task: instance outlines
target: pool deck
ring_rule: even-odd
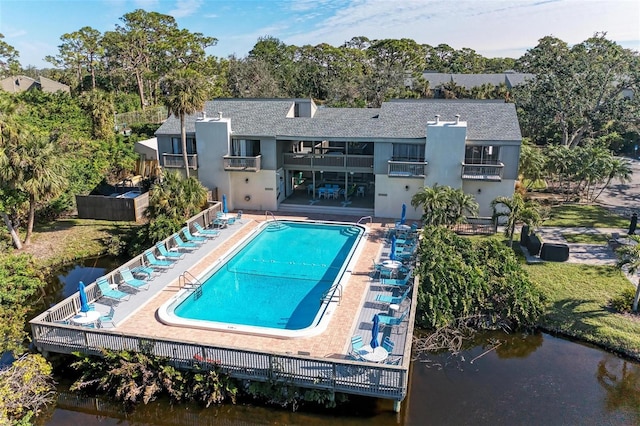
[[[335,310],[325,331],[315,336],[287,339],[164,325],[156,316],[157,309],[179,291],[179,275],[186,271],[195,277],[199,276],[265,219],[265,214],[243,213],[242,222],[226,227],[217,239],[210,240],[178,261],[174,268],[156,275],[151,281],[151,290],[137,292],[130,300],[122,302],[115,308],[116,327],[111,329],[120,333],[212,344],[228,347],[325,358],[344,358],[350,349],[351,336],[360,334],[367,343],[371,338],[371,320],[374,313],[388,313],[373,302],[376,294],[382,291],[371,279],[372,259],[379,259],[384,249],[389,220],[384,221],[373,219],[373,223],[367,224],[368,232],[348,283],[344,288],[340,304]],[[320,215],[278,214],[277,219],[338,221],[354,223],[358,218],[324,214]],[[389,335],[395,343],[394,355],[401,355],[407,338],[406,333],[390,333],[391,329],[385,326],[380,336]],[[97,310],[106,311],[109,307],[97,305]]]

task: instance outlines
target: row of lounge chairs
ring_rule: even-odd
[[[141,258],[141,265],[132,268],[122,267],[117,270],[120,279],[117,283],[113,283],[106,277],[99,277],[96,281],[101,297],[112,301],[111,305],[128,300],[131,296],[130,292],[122,291],[118,287],[122,285],[134,291],[147,290],[151,287],[149,282],[156,272],[173,267],[176,261],[184,257],[182,250],[193,250],[209,239],[217,238],[221,231],[210,229],[206,229],[197,223],[193,223],[195,230],[192,234],[190,227],[185,227],[169,238],[173,246],[169,247],[163,242],[159,242],[151,249],[144,252]],[[110,313],[101,316],[98,324],[113,323],[113,307],[111,307]],[[144,278],[145,279],[136,278],[136,275]]]

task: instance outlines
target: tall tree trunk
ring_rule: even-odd
[[[181,137],[182,149],[184,165],[185,165],[186,178],[189,179],[190,176],[187,149],[186,136],[185,113],[181,113],[180,115]]]
[[[21,250],[22,248],[22,244],[18,235],[14,228],[12,223],[10,219],[6,213],[4,212],[0,212],[0,214],[2,217],[11,235],[14,244],[16,248],[16,249]]]
[[[141,75],[139,71],[136,71],[135,73],[139,96],[142,110],[144,111],[146,107],[145,106],[144,86],[144,82]]]
[[[29,208],[28,219],[27,230],[24,242],[25,245],[29,245],[31,239],[35,217],[35,213],[36,203],[34,195],[30,195],[29,200]]]
[[[632,309],[634,313],[638,311],[638,306],[640,299],[640,283],[637,283],[636,288],[635,296],[634,297]]]

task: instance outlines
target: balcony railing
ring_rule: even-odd
[[[496,162],[495,164],[472,164],[462,163],[462,179],[467,180],[478,180],[501,181],[504,167],[504,164],[500,162]]]
[[[224,170],[229,171],[252,171],[256,172],[261,170],[261,155],[255,156],[227,156],[229,155],[223,157]]]
[[[164,167],[169,168],[184,168],[184,160],[182,154],[168,154],[164,153],[163,156],[163,161]],[[189,154],[187,156],[189,168],[194,170],[198,168],[197,154]]]
[[[427,175],[427,162],[394,161],[389,159],[388,164],[388,176],[393,177],[417,177],[422,178]]]
[[[348,170],[351,171],[359,171],[356,169],[362,169],[362,171],[370,171],[373,166],[373,156],[369,155],[354,155],[332,154],[308,154],[284,153],[284,165],[305,168],[322,168],[326,170],[334,169],[336,171]]]

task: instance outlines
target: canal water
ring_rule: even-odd
[[[478,344],[455,357],[440,355],[414,361],[411,372],[410,390],[400,413],[394,413],[391,401],[355,397],[350,405],[337,411],[321,410],[291,412],[285,409],[259,407],[246,404],[217,406],[205,409],[195,405],[172,405],[161,399],[126,414],[117,404],[99,399],[79,397],[66,391],[61,384],[57,407],[39,423],[45,425],[219,425],[345,425],[629,425],[640,425],[640,363],[631,362],[596,348],[542,333],[531,335],[488,334],[483,335]],[[115,266],[97,263],[93,266],[74,267],[62,276],[64,298],[75,290],[77,276],[88,273],[84,268],[100,268],[102,275]]]

